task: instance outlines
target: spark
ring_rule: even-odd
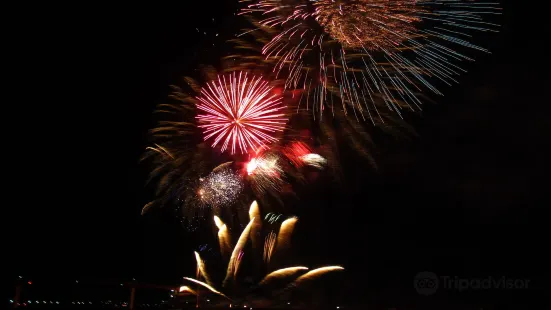
[[[212,292],[228,299],[231,299],[211,286],[205,283],[198,280],[186,277],[183,278],[194,283],[195,283],[204,287],[208,289]]]
[[[142,208],[141,214],[142,216],[148,212],[151,207],[155,204],[155,201],[152,201],[148,203]]]
[[[285,107],[282,103],[282,96],[274,93],[273,87],[263,80],[262,76],[249,78],[247,74],[242,72],[220,76],[201,90],[201,95],[197,98],[200,103],[196,106],[203,113],[197,116],[204,134],[204,140],[215,139],[211,145],[214,149],[220,142],[222,153],[230,146],[231,154],[235,154],[238,148],[243,154],[251,150],[255,151],[261,148],[266,148],[269,143],[277,141],[273,134],[283,131],[287,119],[283,111]]]
[[[226,224],[224,224],[219,230],[218,234],[220,250],[222,255],[224,256],[229,253],[231,248],[230,241]]]
[[[224,206],[230,204],[236,200],[243,188],[243,183],[239,175],[238,175],[228,168],[225,168],[211,172],[206,178],[200,180],[201,183],[198,192],[200,199],[207,204],[216,207]]]
[[[276,252],[278,253],[290,247],[290,241],[295,225],[298,220],[298,218],[296,217],[292,217],[282,222],[279,232],[277,240],[276,248]]]
[[[198,252],[194,251],[197,264],[198,274],[202,276],[208,284],[212,284],[208,275],[205,268],[204,263],[200,256]]]
[[[308,270],[310,268],[299,266],[297,267],[289,267],[280,269],[273,272],[267,275],[260,283],[260,285],[264,284],[269,281],[273,279],[280,279],[294,274],[300,271]]]
[[[179,289],[180,294],[182,292],[188,292],[194,295],[196,295],[196,292],[194,290],[187,286],[181,286]]]
[[[344,268],[340,266],[325,266],[327,267],[322,267],[312,270],[301,276],[296,279],[293,284],[297,286],[301,284],[305,281],[314,279],[315,278],[319,277],[327,273],[331,272],[344,270]]]
[[[369,120],[374,124],[379,121],[384,122],[380,109],[384,107],[401,117],[404,109],[415,111],[421,109],[422,102],[418,97],[421,92],[429,91],[437,95],[444,95],[432,84],[438,80],[448,85],[459,82],[456,77],[467,70],[461,68],[462,63],[474,60],[462,51],[490,52],[470,42],[473,32],[487,33],[498,32],[499,25],[484,20],[500,14],[502,10],[498,2],[481,2],[466,0],[442,1],[436,0],[254,0],[241,10],[241,14],[255,14],[260,18],[258,25],[268,33],[278,32],[262,48],[262,55],[277,62],[275,71],[287,70],[285,89],[306,91],[306,110],[311,107],[314,118],[327,108],[333,111],[333,96],[340,97],[344,114],[352,111],[357,120]]]
[[[264,249],[264,253],[263,257],[266,264],[269,264],[272,255],[276,240],[276,235],[274,232],[270,232],[270,234],[265,238]]]
[[[327,162],[327,160],[320,155],[318,154],[310,153],[312,154],[307,154],[301,157],[304,163],[308,165],[319,169],[323,169]]]
[[[293,142],[288,146],[283,149],[283,152],[288,159],[297,167],[301,167],[304,163],[304,161],[303,157],[312,152],[311,151],[311,150],[305,143],[301,142]]]
[[[231,275],[234,275],[234,269],[236,269],[235,264],[237,264],[239,261],[241,253],[248,239],[250,233],[251,227],[254,222],[254,217],[248,224],[243,231],[236,244],[230,258],[230,262],[228,265],[226,276],[224,280],[225,285],[229,279]]]
[[[261,195],[269,191],[274,192],[279,190],[282,186],[284,182],[281,176],[284,172],[279,163],[279,157],[272,153],[265,153],[254,158],[249,161],[246,166],[249,180],[256,193]]]
[[[214,221],[217,228],[220,229],[225,225],[219,217],[215,215],[214,217]]]
[[[249,209],[249,217],[250,221],[253,221],[253,224],[251,228],[251,232],[250,234],[253,247],[256,247],[257,243],[256,240],[257,235],[260,233],[259,231],[261,227],[261,220],[259,207],[257,201],[253,201]]]
[[[160,154],[165,155],[166,155],[172,159],[176,158],[165,148],[157,144],[155,144],[157,148],[153,147],[147,147],[146,150],[152,150]]]

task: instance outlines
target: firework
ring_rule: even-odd
[[[216,294],[229,299],[228,297],[211,286],[205,283],[198,280],[186,277],[183,278],[194,283],[195,283],[204,287],[208,289],[212,292]]]
[[[266,59],[274,59],[274,74],[286,76],[285,89],[304,90],[300,102],[306,101],[305,108],[320,116],[325,109],[329,109],[334,113],[334,105],[340,105],[346,114],[352,112],[357,119],[369,120],[373,123],[384,120],[384,108],[402,116],[403,109],[420,110],[420,93],[426,90],[438,95],[442,95],[435,85],[435,81],[450,85],[457,82],[456,76],[465,71],[460,63],[474,60],[465,54],[465,50],[489,51],[470,42],[473,32],[497,32],[498,25],[485,21],[486,17],[501,14],[500,4],[467,0],[328,0],[253,0],[241,13],[259,17],[258,30],[277,31],[261,50]]]
[[[279,233],[277,241],[276,252],[281,252],[289,248],[290,246],[290,242],[295,225],[299,218],[295,217],[291,217],[282,222]]]
[[[194,295],[198,295],[197,294],[194,290],[187,286],[182,286],[179,288],[179,292],[181,293],[184,292],[188,292]]]
[[[261,227],[261,220],[260,213],[257,201],[253,201],[249,209],[249,218],[253,223],[250,234],[251,239],[253,247],[257,247],[257,237],[260,232],[258,231]]]
[[[297,167],[299,167],[303,166],[304,162],[302,158],[306,155],[310,153],[311,153],[311,149],[304,143],[295,141],[283,149],[283,152],[288,159]]]
[[[272,224],[276,223],[282,215],[283,214],[279,214],[269,213],[265,216],[265,220]]]
[[[270,232],[270,234],[265,238],[263,259],[267,265],[268,265],[271,259],[271,258],[274,248],[276,240],[276,235],[274,232]]]
[[[323,267],[312,270],[303,275],[299,277],[294,281],[292,285],[297,286],[298,286],[304,282],[310,280],[312,280],[321,276],[327,273],[336,271],[340,271],[344,270],[344,268],[340,266],[326,266],[328,267]]]
[[[283,170],[279,162],[279,157],[273,153],[266,153],[253,158],[246,164],[246,168],[248,176],[248,179],[254,190],[256,195],[261,196],[267,192],[276,192],[280,190],[284,183],[284,181],[281,176],[283,175]]]
[[[215,207],[219,207],[231,204],[237,199],[243,188],[243,183],[239,175],[235,173],[229,168],[225,167],[225,168],[216,170],[212,172],[205,178],[200,178],[200,185],[197,193],[201,201],[202,201],[208,205]]]
[[[203,261],[200,256],[198,252],[194,252],[197,264],[197,273],[198,277],[199,275],[203,277],[208,284],[212,284],[209,277],[205,270],[205,266]]]
[[[203,130],[197,125],[208,125],[197,119],[197,106],[205,104],[197,99],[205,89],[201,89],[201,82],[188,78],[184,78],[190,91],[174,86],[174,92],[170,96],[176,102],[162,103],[155,112],[162,116],[158,126],[150,131],[151,145],[146,148],[143,160],[151,164],[150,178],[147,182],[156,183],[155,199],[144,206],[142,210],[143,215],[158,207],[170,206],[186,229],[193,230],[197,229],[204,219],[222,214],[218,207],[230,207],[227,212],[235,213],[242,203],[241,198],[246,197],[257,199],[264,203],[276,202],[282,206],[282,194],[292,194],[292,182],[304,179],[302,172],[287,166],[287,162],[279,156],[280,143],[269,145],[274,150],[254,152],[258,166],[249,174],[245,171],[233,171],[233,162],[227,162],[212,169],[220,161],[220,154],[216,154],[208,144],[203,141]],[[234,80],[245,88],[239,90],[245,92],[249,84],[256,89],[271,88],[259,82],[254,86],[258,79],[247,78],[245,73],[240,76],[236,73],[225,78],[226,83],[232,84]],[[259,101],[250,103],[245,109],[262,119],[260,108],[269,108]],[[204,66],[201,71],[205,80],[217,80],[216,70]],[[261,96],[252,90],[243,96],[243,103],[254,96]],[[270,96],[277,96],[273,101],[282,101],[275,93],[262,97],[263,102],[269,102]],[[219,227],[222,242],[230,242],[224,238],[225,231]],[[263,119],[267,119],[278,114],[274,111]],[[224,71],[235,71],[227,67]],[[220,84],[225,80],[220,76]],[[251,129],[253,133],[259,130]]]
[[[275,271],[267,275],[260,283],[263,284],[273,279],[278,279],[292,275],[298,272],[308,270],[308,268],[306,267],[286,267],[288,268],[283,268]]]
[[[327,162],[327,160],[320,155],[318,154],[317,154],[312,153],[301,156],[301,160],[306,164],[313,167],[320,169],[323,169]]]
[[[218,77],[218,81],[213,81],[201,90],[201,95],[196,99],[200,102],[196,108],[203,113],[197,116],[204,134],[204,140],[214,139],[211,147],[216,147],[220,142],[223,153],[229,146],[233,155],[239,147],[242,154],[251,150],[255,151],[261,148],[265,148],[268,144],[278,140],[272,135],[283,130],[287,120],[283,112],[282,97],[275,94],[272,87],[260,77],[249,78],[247,73],[239,72],[231,75]]]
[[[296,222],[296,218],[291,218],[282,224],[278,234],[284,234],[283,240],[279,238],[276,233],[270,230],[265,239],[265,245],[263,252],[255,253],[255,247],[248,247],[253,225],[257,217],[261,218],[260,207],[254,202],[249,210],[250,222],[242,232],[232,251],[232,256],[227,265],[227,269],[225,277],[218,289],[216,283],[211,283],[207,280],[203,282],[199,280],[185,277],[184,279],[192,282],[207,289],[214,294],[219,295],[231,300],[240,300],[240,304],[246,302],[247,305],[258,305],[267,301],[257,294],[269,287],[270,298],[279,297],[284,293],[306,280],[315,279],[329,272],[342,268],[333,266],[320,268],[307,273],[308,268],[301,266],[286,267],[272,271],[262,277],[260,281],[250,287],[239,287],[229,286],[229,284],[236,285],[240,285],[244,283],[243,281],[229,281],[229,279],[234,279],[238,276],[238,272],[244,263],[249,261],[242,258],[245,256],[252,258],[259,256],[261,262],[268,264],[272,252],[276,251],[275,244],[281,240],[287,244],[294,226]],[[197,268],[199,271],[197,277],[201,276],[206,279],[214,279],[220,277],[212,277],[208,275],[204,263],[196,253]],[[221,230],[227,227],[220,218],[214,216],[214,224]],[[187,291],[185,292],[195,293],[186,286],[181,286],[180,292]],[[258,229],[259,234],[263,233],[262,222],[261,220]],[[259,266],[262,273],[270,269],[265,266]],[[252,249],[250,254],[245,253]],[[279,290],[274,290],[277,286]],[[258,288],[263,288],[259,292]],[[198,289],[195,295],[198,295]],[[291,282],[291,286],[287,285]]]
[[[226,276],[224,280],[224,287],[228,282],[231,275],[235,276],[236,271],[242,255],[242,250],[247,242],[250,231],[252,226],[254,222],[254,218],[253,217],[249,223],[243,231],[233,251],[230,259],[230,263],[228,265]]]

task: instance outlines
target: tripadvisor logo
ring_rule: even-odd
[[[468,290],[507,290],[528,289],[530,280],[528,279],[515,279],[504,277],[493,277],[491,276],[479,278],[463,278],[455,276],[438,276],[434,273],[430,272],[419,272],[414,279],[414,287],[419,294],[427,296],[434,294],[439,288],[449,290],[465,291]]]

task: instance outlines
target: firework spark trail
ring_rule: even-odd
[[[277,155],[270,153],[262,154],[252,159],[247,165],[247,169],[248,177],[253,189],[257,195],[262,195],[268,192],[275,192],[281,189],[284,183],[284,181],[282,177],[283,171],[279,163],[279,158]]]
[[[196,107],[204,113],[197,116],[201,124],[199,127],[204,129],[204,141],[214,137],[212,148],[222,142],[221,151],[224,152],[230,145],[232,155],[239,148],[242,154],[250,150],[255,151],[260,148],[266,148],[268,143],[277,141],[272,134],[283,131],[287,120],[283,112],[282,96],[273,94],[273,88],[260,77],[249,78],[246,73],[240,72],[238,77],[234,71],[233,75],[218,77],[218,81],[213,81],[201,90],[201,96],[196,99],[200,102]]]
[[[308,165],[322,170],[327,163],[327,160],[318,154],[310,153],[312,154],[307,154],[302,156],[301,158],[304,163]]]
[[[333,95],[329,91],[331,80],[337,83],[345,114],[347,106],[351,107],[357,118],[374,120],[371,110],[379,112],[373,94],[380,98],[389,109],[401,117],[403,107],[419,111],[421,102],[415,93],[427,89],[437,95],[443,94],[428,81],[429,77],[449,85],[457,82],[456,76],[465,71],[457,63],[474,60],[454,49],[463,48],[485,52],[489,51],[466,40],[473,36],[467,31],[496,32],[499,25],[484,21],[485,17],[502,14],[498,2],[478,2],[463,0],[317,0],[254,0],[243,9],[242,14],[256,14],[261,17],[260,26],[281,30],[261,49],[264,56],[278,59],[278,71],[286,64],[289,72],[284,88],[296,88],[300,81],[309,82],[308,92],[313,88],[313,111],[323,111],[329,93],[331,103]],[[314,67],[313,76],[309,77],[310,70],[299,72],[295,69],[298,64],[306,66],[307,61],[309,67]],[[355,72],[367,73],[368,79],[358,80]],[[359,55],[365,67],[354,67]],[[320,86],[310,87],[312,81],[319,81]],[[302,51],[298,53],[303,43],[307,44]],[[352,54],[354,59],[347,58],[346,54]],[[334,58],[340,54],[340,61]],[[309,96],[305,96],[309,106]],[[317,54],[310,57],[308,53]],[[371,99],[368,103],[366,95]]]
[[[282,222],[277,239],[276,246],[276,253],[280,253],[289,248],[292,235],[295,225],[298,220],[298,218],[296,217],[292,217]]]
[[[271,224],[273,224],[279,220],[279,218],[283,215],[279,214],[269,213],[265,216],[265,220],[266,220]]]
[[[254,221],[251,227],[251,231],[250,235],[253,247],[254,248],[258,247],[257,246],[257,237],[260,233],[261,225],[262,224],[261,219],[259,207],[257,201],[253,201],[249,209],[249,217],[250,221]]]
[[[212,292],[228,299],[231,300],[231,299],[222,293],[218,291],[211,286],[201,281],[194,279],[186,277],[183,278],[185,279],[192,282],[193,282],[206,288]]]
[[[220,250],[223,257],[226,257],[231,251],[231,243],[228,231],[226,224],[224,224],[220,229],[218,233]]]
[[[152,150],[162,155],[166,155],[172,159],[176,158],[165,148],[157,144],[154,145],[158,148],[150,147],[146,147],[146,150]]]
[[[289,267],[280,269],[270,273],[258,284],[262,285],[273,279],[281,279],[295,274],[298,272],[308,270],[308,268],[306,267],[299,266],[297,267]]]
[[[179,288],[179,292],[181,293],[184,292],[188,292],[194,295],[197,295],[196,291],[195,291],[189,287],[187,286],[182,286]]]
[[[302,142],[298,142],[298,141],[292,143],[288,146],[284,148],[283,152],[287,158],[288,159],[297,167],[299,167],[303,166],[304,162],[303,157],[311,152],[310,148],[305,144]]]
[[[267,265],[269,265],[273,251],[275,244],[277,235],[273,232],[269,232],[271,233],[267,237],[266,235],[264,246],[264,252],[263,257],[266,264]]]
[[[217,228],[220,229],[225,225],[224,223],[218,216],[214,215],[214,221]]]
[[[330,272],[339,271],[344,270],[344,268],[340,266],[325,266],[327,267],[323,267],[312,270],[301,276],[294,281],[292,285],[294,286],[298,286],[306,281],[314,279],[323,275]]]
[[[155,203],[155,201],[152,201],[148,203],[142,208],[141,214],[142,216],[147,213],[150,209]]]
[[[226,257],[226,255],[230,253],[231,249],[230,239],[229,236],[226,224],[217,216],[215,214],[214,219],[215,224],[219,230],[218,231],[218,235],[219,245],[222,256],[222,257]]]
[[[198,192],[201,201],[213,207],[221,207],[232,203],[237,199],[243,188],[243,183],[240,176],[227,167],[225,167],[220,169],[214,170],[204,179],[200,179],[201,183]]]
[[[198,275],[202,276],[209,285],[212,285],[212,283],[208,274],[206,271],[204,263],[199,254],[197,251],[194,252],[197,264]]]
[[[254,217],[248,224],[243,231],[236,244],[232,253],[224,281],[223,286],[226,286],[230,278],[234,273],[235,266],[240,260],[240,256],[247,241],[250,233],[251,228],[254,222]]]
[[[235,278],[237,275],[239,268],[242,265],[240,264],[243,258],[244,254],[244,253],[242,250],[237,257],[237,258],[233,263],[233,267],[232,267],[234,271],[233,272],[233,277]]]

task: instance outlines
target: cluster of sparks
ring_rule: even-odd
[[[384,106],[401,116],[403,107],[417,111],[422,103],[418,96],[425,88],[438,95],[443,95],[429,80],[436,79],[448,85],[457,81],[455,77],[465,70],[458,66],[458,62],[474,60],[458,51],[457,47],[489,52],[483,48],[468,42],[472,35],[468,31],[497,32],[498,25],[483,20],[485,16],[501,14],[499,3],[465,0],[240,0],[248,4],[240,14],[261,14],[260,26],[279,30],[272,40],[264,45],[262,52],[265,57],[277,59],[274,71],[277,76],[284,71],[286,78],[285,89],[304,89],[307,110],[311,105],[313,115],[321,114],[327,106],[334,112],[334,102],[339,100],[346,114],[351,109],[357,119],[369,119],[375,124],[375,117],[383,121],[379,106]]]
[[[179,293],[198,295],[199,288],[202,287],[215,294],[223,297],[233,302],[232,296],[228,293],[227,295],[223,292],[232,291],[228,286],[237,275],[245,252],[245,246],[250,242],[254,243],[254,236],[258,234],[261,228],[260,213],[257,202],[253,202],[249,211],[250,221],[239,237],[231,253],[225,253],[230,256],[225,277],[221,286],[219,287],[212,281],[213,277],[210,276],[206,270],[205,263],[198,252],[195,252],[197,267],[196,279],[185,277],[184,279],[198,285],[198,288],[194,290],[188,286],[180,286]],[[343,270],[345,269],[339,266],[328,266],[319,268],[312,270],[303,266],[295,266],[278,269],[270,272],[259,281],[258,286],[265,285],[279,279],[295,279],[285,288],[287,289],[295,287],[300,285],[308,280],[312,280],[331,272]],[[281,252],[289,246],[292,232],[297,221],[297,217],[292,217],[282,223],[278,234],[272,231],[266,237],[264,243],[263,261],[269,265],[273,252]],[[215,216],[214,221],[219,230],[218,235],[220,245],[226,247],[229,239],[227,227],[220,218]]]
[[[272,191],[279,190],[284,183],[283,179],[281,177],[283,174],[283,170],[279,162],[279,158],[276,154],[270,153],[266,153],[253,158],[247,163],[246,168],[249,181],[256,193],[261,194],[267,191]]]
[[[232,203],[236,200],[243,189],[243,182],[240,176],[227,167],[221,167],[223,168],[213,170],[206,178],[200,178],[200,185],[198,191],[198,196],[202,202],[212,207],[221,207]]]
[[[273,92],[273,88],[261,77],[248,77],[247,73],[240,72],[231,74],[220,76],[201,90],[201,94],[198,98],[197,109],[203,112],[196,117],[202,125],[198,126],[203,128],[205,141],[213,137],[212,148],[220,144],[222,153],[229,147],[233,155],[239,149],[242,153],[266,147],[269,143],[277,141],[273,134],[283,131],[287,120],[283,111],[282,97]]]

